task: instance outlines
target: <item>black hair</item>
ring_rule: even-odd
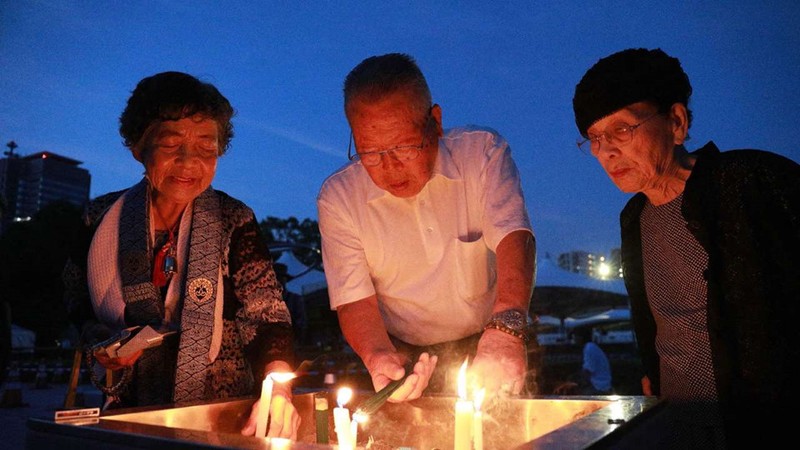
[[[156,74],[143,79],[139,82],[128,100],[127,105],[120,117],[120,134],[123,138],[124,145],[130,148],[139,145],[148,128],[153,124],[161,121],[174,120],[200,115],[215,121],[219,126],[220,155],[225,153],[234,134],[231,119],[235,113],[228,99],[224,97],[214,85],[203,82],[193,76],[180,72],[170,71]]]

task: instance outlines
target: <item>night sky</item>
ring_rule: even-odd
[[[351,68],[370,55],[404,51],[414,56],[427,77],[435,101],[442,106],[444,127],[473,123],[494,128],[507,138],[519,168],[540,255],[582,250],[604,253],[619,245],[618,213],[630,195],[618,192],[594,159],[579,152],[571,104],[574,87],[586,70],[600,58],[627,47],[658,47],[681,59],[695,90],[690,105],[695,117],[687,146],[691,151],[712,140],[722,149],[762,147],[800,162],[798,126],[800,122],[800,7],[797,1],[662,2],[545,1],[475,2],[378,2],[54,1],[0,0],[0,144],[14,140],[21,155],[47,150],[79,160],[92,174],[91,197],[135,184],[144,172],[120,141],[118,119],[132,90],[141,78],[166,70],[186,71],[216,85],[236,107],[235,134],[229,154],[221,158],[214,186],[248,203],[260,219],[270,216],[317,219],[315,198],[323,179],[345,163],[349,131],[342,109],[342,81]]]

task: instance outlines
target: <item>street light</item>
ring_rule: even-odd
[[[598,266],[598,273],[601,279],[606,279],[609,275],[611,271],[611,270],[610,266],[606,263],[605,262],[601,262]]]

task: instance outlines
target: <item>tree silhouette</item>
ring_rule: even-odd
[[[319,250],[321,247],[321,236],[319,230],[318,222],[307,218],[300,221],[296,218],[292,216],[287,219],[283,219],[270,216],[260,222],[260,226],[263,234],[268,245],[272,245],[283,243],[300,244],[293,251],[296,257],[303,263],[308,266],[320,267],[320,263]]]

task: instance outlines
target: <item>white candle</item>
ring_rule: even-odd
[[[358,410],[355,411],[352,417],[351,428],[351,442],[354,449],[357,445],[358,426],[360,423],[364,423],[368,420],[368,416]]]
[[[354,448],[353,443],[353,438],[351,435],[351,423],[349,410],[343,406],[351,399],[353,394],[352,389],[346,387],[338,389],[337,396],[337,401],[338,407],[334,408],[333,414],[334,416],[334,426],[337,436],[338,444],[340,449],[350,449]]]
[[[266,437],[269,415],[273,385],[273,380],[271,374],[268,374],[263,381],[260,397],[259,406],[257,413],[256,437]]]
[[[263,381],[260,397],[259,407],[257,412],[256,437],[266,437],[270,410],[272,393],[274,382],[284,383],[296,377],[293,373],[287,373],[275,372],[267,375]]]
[[[467,399],[466,376],[467,360],[465,360],[460,369],[457,382],[458,398],[455,405],[455,425],[454,450],[470,450],[472,442],[473,416],[473,403]]]
[[[350,440],[352,448],[355,448],[357,444],[358,424],[358,423],[354,416],[350,424]]]
[[[474,408],[473,423],[474,427],[473,432],[473,450],[483,450],[483,441],[482,418],[481,406],[485,395],[485,389],[483,388],[476,393],[474,401]]]

